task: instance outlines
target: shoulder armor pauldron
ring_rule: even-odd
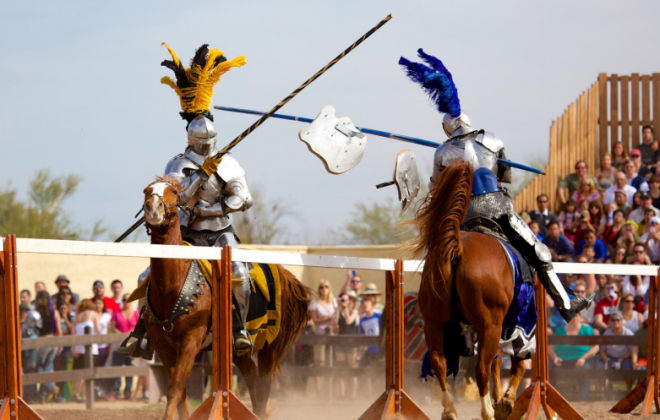
[[[494,133],[481,130],[477,133],[479,134],[475,140],[490,151],[494,153],[498,153],[504,146],[503,141],[496,137]]]

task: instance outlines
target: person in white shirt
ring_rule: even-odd
[[[629,206],[633,204],[633,197],[637,190],[633,187],[627,184],[627,178],[625,172],[617,172],[614,179],[615,181],[614,185],[606,190],[604,198],[604,204],[606,205],[611,202],[615,202],[615,193],[617,190],[621,190],[625,192]]]
[[[649,223],[648,231],[645,232],[640,239],[646,248],[646,252],[649,258],[653,264],[657,264],[660,258],[660,217],[654,216],[650,218]]]

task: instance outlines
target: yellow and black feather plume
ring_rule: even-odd
[[[170,86],[179,95],[182,111],[180,115],[189,122],[198,115],[204,115],[211,120],[210,107],[214,85],[219,82],[221,76],[234,67],[239,67],[245,65],[246,61],[244,56],[239,56],[228,62],[222,51],[208,48],[208,43],[198,48],[188,67],[184,67],[177,55],[167,44],[163,43],[167,48],[173,60],[164,60],[161,65],[170,69],[174,72],[176,82],[171,78],[166,76],[161,79],[161,83]]]

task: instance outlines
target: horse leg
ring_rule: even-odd
[[[444,336],[444,323],[438,322],[434,323],[430,320],[424,323],[424,332],[429,352],[432,369],[440,384],[441,390],[441,399],[443,407],[442,420],[456,420],[457,416],[452,393],[448,388],[447,379],[447,366],[443,348]]]
[[[275,353],[276,346],[270,345],[262,349],[258,354],[258,379],[256,385],[256,387],[258,406],[255,410],[255,414],[261,419],[265,419],[271,416],[273,410],[269,409],[268,405],[273,379],[277,355]]]
[[[173,371],[170,377],[170,382],[167,392],[167,402],[166,411],[163,420],[172,420],[174,417],[174,411],[177,410],[179,414],[179,420],[187,420],[189,416],[185,391],[186,382],[191,372],[195,357],[199,350],[202,340],[198,340],[194,337],[187,336],[183,338],[181,345],[177,347],[176,357],[176,361],[173,367]]]
[[[493,391],[493,399],[496,405],[501,399],[503,395],[501,383],[501,373],[502,357],[500,353],[500,357],[493,362],[491,366],[491,373],[493,384],[492,393]]]
[[[507,420],[512,412],[513,410],[517,393],[517,389],[524,375],[525,371],[524,364],[525,360],[511,357],[511,381],[506,393],[502,399],[497,402],[495,413],[496,420]]]
[[[494,418],[494,411],[489,391],[490,372],[499,348],[499,342],[501,334],[501,327],[496,326],[494,323],[483,329],[477,327],[477,332],[479,345],[478,354],[478,360],[475,375],[480,394],[482,407],[481,414],[483,420],[490,420]]]
[[[249,393],[250,398],[252,405],[252,411],[256,413],[255,408],[257,405],[256,378],[256,367],[255,363],[251,357],[247,356],[235,358],[234,362],[238,368],[244,381]]]

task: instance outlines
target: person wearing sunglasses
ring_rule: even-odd
[[[600,368],[622,370],[632,369],[633,365],[632,363],[633,345],[602,345],[600,351],[600,357],[597,361],[597,367]],[[613,312],[610,317],[609,322],[609,326],[603,335],[606,336],[633,336],[634,334],[627,328],[623,326],[623,318],[620,312]]]
[[[545,238],[548,236],[548,228],[550,224],[554,222],[558,222],[557,216],[549,210],[549,200],[547,194],[540,194],[537,198],[537,209],[532,210],[529,214],[531,220],[537,222],[539,226],[539,232],[542,237]]]
[[[353,291],[357,295],[358,299],[358,307],[361,302],[361,293],[363,285],[361,277],[357,274],[355,270],[348,270],[346,280],[343,285],[340,291],[340,295],[346,293],[349,291]]]
[[[621,298],[621,312],[623,320],[623,326],[627,328],[634,333],[639,330],[642,326],[644,321],[643,315],[636,310],[636,301],[634,296],[630,293],[624,293]]]
[[[559,198],[561,203],[564,204],[568,201],[575,191],[579,190],[581,179],[585,176],[589,177],[596,186],[598,180],[592,175],[587,173],[588,168],[587,164],[584,160],[580,160],[575,165],[575,173],[568,174],[558,185],[557,190]]]
[[[330,284],[327,280],[324,279],[319,282],[317,290],[317,298],[311,300],[308,309],[309,313],[314,325],[314,330],[315,334],[330,334],[332,325],[337,315],[338,309],[338,304],[333,295]],[[325,361],[325,345],[314,345],[314,366],[323,366]],[[323,395],[322,390],[322,377],[316,375],[315,380],[316,388],[318,395]]]

